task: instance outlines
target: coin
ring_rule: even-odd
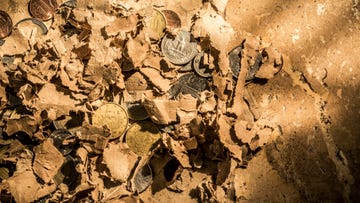
[[[134,178],[134,185],[137,192],[140,193],[146,190],[147,187],[151,185],[153,181],[152,172],[152,171],[149,165],[146,165],[141,168],[140,169],[136,174]]]
[[[151,17],[149,24],[149,26],[156,36],[155,37],[156,39],[160,39],[164,34],[164,33],[166,26],[166,21],[164,15],[159,11],[155,9],[153,9]]]
[[[130,102],[126,104],[127,108],[128,115],[130,119],[135,121],[144,120],[149,117],[149,116],[145,108],[140,102],[137,102],[131,103]]]
[[[168,26],[174,28],[180,28],[181,26],[181,21],[179,16],[178,15],[178,14],[171,10],[162,10],[162,12],[164,15],[166,19],[167,25]]]
[[[29,5],[29,10],[32,16],[36,18],[44,21],[48,20],[52,18],[58,6],[57,0],[30,0]]]
[[[128,123],[128,117],[126,112],[123,107],[117,104],[113,103],[108,103],[101,106],[93,113],[92,120],[92,124],[96,126],[106,126],[110,131],[110,139],[118,138],[119,137],[123,135],[127,127]]]
[[[240,59],[241,61],[240,54],[241,54],[242,46],[240,45],[236,47],[231,51],[230,50],[229,57],[229,65],[231,69],[233,76],[233,77],[238,78],[238,77],[240,70]]]
[[[75,136],[72,135],[68,130],[64,129],[57,129],[53,131],[53,133],[49,136],[53,139],[53,143],[56,148],[64,155],[66,155],[70,154],[73,150],[76,144],[76,141]]]
[[[13,25],[12,20],[9,15],[5,12],[1,10],[0,11],[0,39],[2,39],[8,36],[11,32]]]
[[[186,72],[194,70],[193,69],[193,62],[191,59],[191,61],[181,67],[178,71],[181,72]]]
[[[158,128],[156,127],[154,123],[147,121],[140,121],[142,122],[135,123],[129,128],[126,134],[126,142],[130,149],[136,154],[140,156],[146,155],[154,146],[161,138],[160,132]]]
[[[175,36],[175,38],[169,34],[166,35],[163,39],[161,44],[161,48],[162,52],[167,60],[168,60],[172,63],[178,65],[182,65],[187,63],[193,59],[197,54],[198,52],[196,48],[197,45],[192,36],[189,32],[182,30]]]
[[[213,75],[211,74],[214,69],[210,69],[209,66],[211,64],[205,64],[204,62],[204,58],[209,56],[207,53],[205,56],[204,52],[200,52],[194,59],[193,65],[196,72],[196,73],[202,77],[210,77]]]
[[[199,98],[199,93],[209,88],[209,85],[207,80],[195,74],[191,73],[192,74],[186,74],[180,77],[176,83],[170,88],[169,92],[170,98],[176,98],[180,93],[185,94],[189,94],[195,98]]]
[[[41,21],[35,18],[25,18],[21,20],[14,25],[14,28],[17,28],[19,24],[27,21],[31,21],[34,24],[38,26],[39,26],[42,31],[43,36],[44,35],[47,34],[48,30],[45,24]]]

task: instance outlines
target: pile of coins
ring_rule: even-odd
[[[0,40],[1,40],[9,36],[14,27],[16,28],[18,24],[25,21],[30,20],[41,28],[43,32],[43,34],[47,34],[47,30],[46,26],[40,21],[46,21],[51,19],[56,11],[59,7],[57,0],[30,0],[28,7],[29,12],[33,18],[26,18],[21,20],[14,25],[10,16],[7,12],[0,10]]]

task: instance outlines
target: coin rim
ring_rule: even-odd
[[[57,0],[55,0],[56,2],[56,7],[51,14],[52,15],[48,15],[50,16],[46,18],[37,17],[39,16],[34,15],[34,12],[33,14],[31,7],[32,9],[32,3],[37,0],[30,0],[28,4],[28,10],[30,14],[30,15],[37,19],[44,21],[47,21],[53,18],[55,13],[59,6],[59,4]],[[52,0],[48,0],[50,1]]]
[[[163,9],[165,10],[161,10],[161,12],[165,18],[166,22],[166,25],[172,28],[181,28],[181,21],[180,17],[175,11],[167,9]],[[171,12],[175,13],[178,18],[178,19],[180,22],[180,26],[179,27],[171,26],[170,26],[168,22],[168,18],[167,18],[165,13],[163,13],[168,11],[172,11]]]
[[[125,142],[129,147],[131,151],[135,153],[135,154],[139,156],[143,156],[147,154],[148,152],[152,150],[152,148],[149,149],[145,154],[139,154],[132,150],[132,149],[128,143],[127,140],[128,142],[128,133],[135,125],[139,125],[141,127],[140,123],[150,123],[158,130],[159,138],[160,141],[161,137],[161,132],[160,130],[153,122],[144,120],[145,121],[141,121],[135,122],[129,126],[129,127],[126,132],[125,141]],[[152,143],[151,147],[155,144],[155,143],[156,142]]]
[[[9,24],[8,28],[10,28],[9,32],[4,35],[4,37],[0,37],[0,39],[3,39],[7,37],[11,34],[13,27],[13,23],[11,18],[9,14],[6,12],[2,10],[0,10],[0,13],[4,14],[5,17],[7,22],[8,22],[8,26]]]
[[[152,11],[156,11],[158,13],[163,17],[165,24],[164,30],[161,35],[157,36],[159,37],[158,40],[164,37],[166,33],[165,30],[167,26],[167,22],[166,17],[161,11],[155,8],[152,8]],[[153,14],[152,12],[150,20],[148,25],[151,30],[152,28],[152,26],[151,28],[150,23],[154,15]],[[155,33],[158,34],[160,33]]]
[[[125,113],[126,115],[126,123],[125,128],[121,134],[120,132],[118,136],[113,136],[113,132],[112,134],[110,130],[111,135],[109,137],[110,140],[118,138],[122,136],[127,132],[129,121],[129,117],[125,108],[121,105],[114,102],[109,102],[104,104],[103,104],[94,111],[92,113],[91,120],[91,124],[98,127],[103,127],[101,126],[95,125],[93,122],[93,118],[96,111],[102,107],[102,106],[110,104],[113,104],[120,107]]]
[[[193,61],[193,64],[195,72],[201,77],[208,78],[212,77],[212,74],[210,73],[206,73],[204,74],[200,72],[200,64],[201,58],[203,58],[205,53],[204,51],[200,51],[202,52],[198,53],[198,55],[196,55]],[[199,63],[196,63],[197,56],[198,57],[200,57],[200,59]],[[200,56],[201,55],[203,56]],[[206,74],[208,75],[205,75]]]
[[[232,76],[236,78],[237,80],[238,76],[239,75],[235,75],[235,73],[234,73],[231,66],[230,65],[230,59],[229,55],[236,49],[239,47],[241,47],[243,43],[240,44],[236,46],[232,49],[229,51],[227,55],[228,55],[229,66],[232,73]],[[241,66],[239,69],[239,73],[241,68]],[[241,53],[242,48],[240,51]],[[241,57],[240,60],[241,62]]]
[[[190,57],[189,60],[183,61],[175,61],[167,56],[163,50],[165,50],[165,45],[166,41],[171,41],[173,40],[166,37],[171,34],[169,33],[163,37],[163,38],[161,42],[161,51],[165,58],[166,59],[172,63],[176,65],[183,65],[189,62],[199,53],[196,47],[197,46],[196,42],[187,42],[192,45],[193,45],[194,50],[196,50],[196,54],[195,52],[194,56]],[[180,30],[175,37],[181,32],[186,32],[192,34],[189,32],[184,30]]]

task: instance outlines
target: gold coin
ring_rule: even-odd
[[[128,116],[125,109],[119,105],[114,103],[108,103],[101,106],[93,113],[92,120],[92,124],[96,126],[105,126],[110,130],[111,136],[110,134],[110,139],[118,138],[119,137],[123,135],[127,127],[128,123]]]
[[[164,34],[164,33],[166,26],[166,20],[164,16],[160,11],[153,9],[151,17],[149,24],[150,29],[153,31],[156,36],[156,38],[160,39]]]
[[[143,122],[134,123],[128,130],[126,134],[126,142],[130,149],[135,153],[140,156],[146,155],[149,151],[153,149],[154,145],[160,140],[161,136],[159,129],[152,122],[146,121],[141,121]]]

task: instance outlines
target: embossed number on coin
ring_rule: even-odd
[[[113,103],[108,103],[99,107],[94,113],[92,119],[92,124],[96,126],[105,126],[110,130],[111,134],[110,139],[113,139],[123,135],[127,127],[128,123],[128,117],[126,112],[123,107],[117,104]]]
[[[151,122],[147,121],[141,121],[143,122],[134,123],[128,130],[126,134],[126,142],[130,149],[135,153],[140,156],[146,155],[154,146],[158,141],[161,137],[159,129]]]
[[[57,0],[30,0],[29,5],[29,10],[32,16],[41,20],[45,21],[50,19],[54,16],[53,15],[58,7],[58,5]]]
[[[9,15],[5,12],[1,10],[0,11],[0,39],[7,37],[11,32],[13,26],[12,21]]]
[[[161,49],[166,59],[168,59],[171,63],[179,65],[185,64],[192,60],[197,54],[198,52],[196,48],[196,43],[192,38],[191,34],[189,32],[181,30],[175,37],[175,38],[170,35],[166,35],[163,39],[161,45]]]

